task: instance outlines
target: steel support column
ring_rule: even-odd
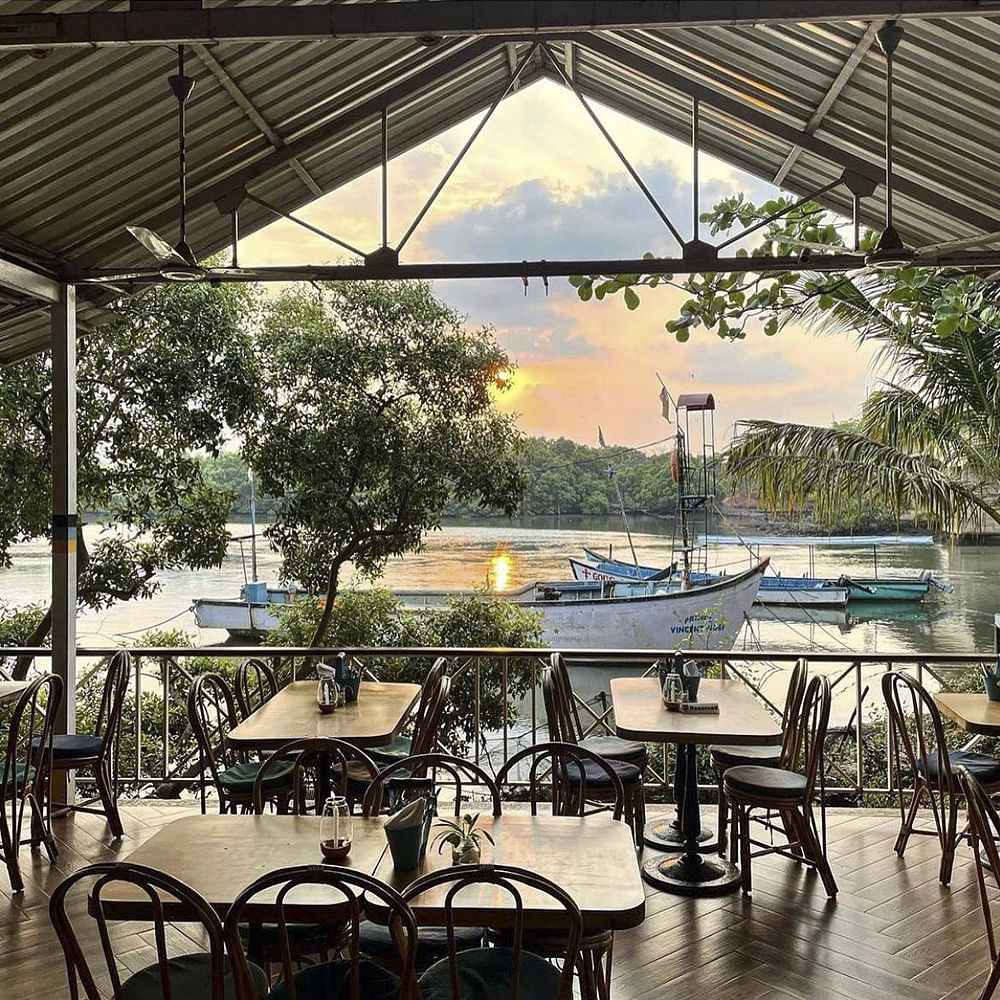
[[[75,733],[77,564],[76,549],[77,516],[76,359],[76,290],[73,284],[61,284],[59,300],[51,306],[52,363],[52,670],[64,680],[64,695],[56,723],[56,733]],[[68,772],[59,771],[53,776],[55,801],[72,803],[73,781]],[[67,785],[62,789],[56,783],[61,775],[66,775]]]

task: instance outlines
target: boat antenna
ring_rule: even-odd
[[[634,564],[637,569],[639,565],[630,530],[626,514],[623,495],[620,484],[620,481],[615,478],[615,469],[610,460],[607,465],[607,474],[609,481],[614,482],[618,498],[621,516],[631,552]],[[607,448],[601,427],[599,426],[598,430],[599,432],[598,437],[601,448]]]

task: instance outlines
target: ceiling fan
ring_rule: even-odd
[[[874,248],[864,255],[864,265],[876,269],[887,269],[911,266],[932,266],[948,253],[1000,243],[1000,231],[958,238],[913,248],[906,245],[895,228],[893,221],[894,182],[893,129],[893,56],[904,34],[904,28],[895,21],[889,21],[878,30],[877,39],[886,59],[884,138],[885,162],[885,210],[884,225]],[[791,238],[777,238],[775,242],[800,248],[810,253],[827,253],[839,249],[836,245],[817,243]],[[860,248],[855,245],[854,250],[860,253]]]
[[[140,225],[126,225],[126,229],[157,261],[159,266],[155,268],[138,268],[113,274],[103,274],[90,280],[111,284],[140,280],[187,282],[200,281],[206,277],[208,271],[199,265],[196,257],[187,240],[186,128],[186,105],[195,87],[195,80],[185,74],[185,46],[178,45],[178,72],[168,77],[168,82],[177,101],[178,143],[179,241],[173,246],[155,231]]]

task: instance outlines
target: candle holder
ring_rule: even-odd
[[[349,804],[344,796],[330,796],[324,806],[320,826],[320,848],[325,863],[339,863],[349,855],[352,844],[353,822]]]

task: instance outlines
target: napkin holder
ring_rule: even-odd
[[[403,870],[412,870],[419,866],[422,855],[422,846],[425,836],[425,829],[429,829],[429,811],[423,799],[416,799],[386,821],[385,832],[394,867]]]

